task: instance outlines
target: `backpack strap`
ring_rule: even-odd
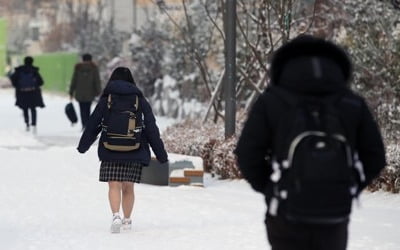
[[[112,96],[110,93],[107,98],[107,105],[108,109],[110,109],[112,104]],[[137,95],[136,94],[135,102],[134,106],[136,110],[138,110],[139,104],[139,99]]]
[[[110,111],[112,102],[112,98],[110,93],[107,98],[106,105],[107,103],[107,111],[106,109],[103,115],[102,122],[101,121],[102,132],[106,133],[107,131],[107,126],[110,114],[108,114],[112,111]]]
[[[109,93],[107,100],[107,105],[108,109],[111,109],[112,99],[111,93],[110,95]]]
[[[135,102],[135,107],[136,111],[138,111],[139,105],[139,99],[138,95],[136,95]]]
[[[138,112],[139,100],[138,96],[136,95],[134,107],[135,107],[135,111],[136,113],[131,113],[130,116],[128,127],[129,134],[133,135],[138,127],[137,120],[137,114],[135,114]]]

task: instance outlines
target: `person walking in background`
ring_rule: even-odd
[[[239,167],[243,175],[255,190],[265,195],[268,209],[266,219],[267,236],[273,250],[345,250],[347,245],[349,216],[351,211],[352,200],[377,176],[386,164],[384,147],[379,129],[370,112],[364,99],[351,91],[349,85],[351,74],[351,62],[346,53],[333,43],[307,35],[302,35],[285,44],[275,52],[271,62],[271,84],[257,100],[249,114],[235,150]]]
[[[89,54],[84,54],[82,57],[82,62],[75,65],[69,91],[71,101],[73,97],[77,100],[79,104],[82,127],[84,129],[87,121],[90,115],[91,109],[91,105],[96,96],[100,95],[101,91],[101,85],[99,71],[97,66],[92,60],[92,56]]]
[[[150,158],[149,144],[159,162],[164,163],[168,161],[168,156],[165,150],[151,107],[139,89],[136,85],[129,69],[124,67],[118,67],[113,72],[94,111],[88,121],[79,143],[77,150],[81,153],[85,153],[97,138],[97,135],[101,132],[98,148],[98,155],[101,162],[99,180],[102,182],[108,182],[109,188],[108,196],[113,217],[111,229],[111,233],[119,233],[121,228],[127,230],[131,229],[131,215],[135,198],[134,191],[134,183],[139,183],[141,178],[142,166],[149,166]],[[122,204],[124,218],[122,219],[119,213]]]
[[[29,56],[24,58],[24,65],[17,67],[14,72],[11,76],[11,81],[16,91],[16,105],[23,110],[23,115],[26,126],[26,130],[29,131],[31,126],[34,133],[36,133],[37,118],[37,114],[36,107],[44,108],[45,106],[43,100],[41,91],[41,87],[43,84],[43,80],[39,72],[39,68],[33,66],[33,58]]]

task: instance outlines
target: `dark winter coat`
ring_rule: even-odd
[[[345,93],[339,108],[350,143],[357,152],[363,164],[366,177],[366,182],[360,184],[363,190],[380,172],[386,163],[384,147],[378,127],[363,98],[355,94],[347,87],[351,74],[351,64],[345,52],[329,42],[309,37],[303,37],[295,40],[281,47],[274,56],[271,63],[271,82],[272,86],[280,87],[299,95],[325,96],[341,91]],[[238,142],[235,152],[241,172],[255,190],[265,194],[270,192],[270,175],[272,171],[271,166],[265,156],[272,155],[279,140],[276,136],[279,121],[283,114],[287,113],[287,106],[282,104],[282,100],[272,93],[268,87],[255,103],[249,114]]]
[[[162,163],[168,161],[168,157],[161,139],[159,131],[150,105],[144,97],[142,93],[134,84],[123,81],[111,81],[106,87],[101,98],[94,111],[90,117],[79,143],[78,150],[81,153],[86,152],[96,139],[102,128],[102,120],[107,109],[107,96],[110,94],[127,95],[131,95],[135,94],[139,96],[139,112],[142,112],[144,116],[144,125],[145,127],[142,133],[141,142],[140,148],[134,151],[126,152],[122,152],[110,151],[103,146],[103,134],[101,135],[98,147],[98,156],[101,161],[126,162],[137,162],[147,166],[150,161],[150,152],[149,145],[150,145],[158,161]]]
[[[11,76],[11,80],[12,84],[16,90],[16,101],[15,105],[22,109],[40,107],[45,107],[43,100],[40,87],[43,85],[43,80],[39,72],[39,68],[29,65],[24,65],[16,68],[14,73]],[[36,86],[31,89],[24,89],[19,86],[19,78],[22,72],[33,72],[33,76],[35,80]]]
[[[75,65],[74,73],[72,78],[69,92],[70,96],[74,96],[78,102],[89,102],[93,101],[96,96],[100,95],[101,91],[101,85],[98,67],[92,62],[83,62]]]

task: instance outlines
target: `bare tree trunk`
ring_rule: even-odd
[[[203,119],[203,123],[206,122],[208,115],[211,109],[214,104],[218,94],[219,93],[221,88],[223,84],[223,80],[225,73],[225,68],[221,73],[220,78],[213,92],[210,100],[209,103],[206,113]]]

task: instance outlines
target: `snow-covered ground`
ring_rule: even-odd
[[[38,130],[36,136],[29,132],[25,132],[21,112],[14,105],[13,91],[0,89],[0,158],[3,162],[0,167],[0,250],[10,250],[107,249],[179,249],[227,249],[231,250],[256,249],[269,249],[267,242],[263,223],[265,208],[263,197],[253,192],[245,180],[221,181],[205,176],[205,188],[154,186],[143,184],[135,185],[136,197],[133,232],[117,234],[108,233],[111,218],[107,197],[107,185],[98,181],[99,164],[94,146],[86,155],[79,155],[75,150],[80,134],[80,126],[71,127],[64,115],[64,107],[68,100],[64,96],[45,95],[46,109],[38,109]],[[354,211],[350,227],[349,250],[400,250],[400,240],[398,228],[400,221],[400,195],[379,193],[364,193],[361,199],[362,207]],[[158,124],[162,130],[173,121],[167,119],[157,118]]]

